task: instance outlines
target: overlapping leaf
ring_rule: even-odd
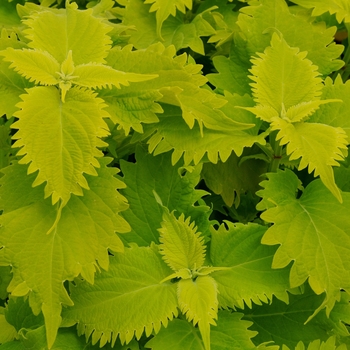
[[[210,275],[217,281],[219,293],[219,306],[224,307],[238,307],[243,309],[245,304],[251,308],[253,303],[260,305],[263,302],[267,303],[274,295],[281,300],[288,301],[288,296],[286,292],[289,288],[289,269],[277,270],[271,268],[272,259],[275,252],[274,248],[261,245],[260,242],[262,237],[266,230],[266,227],[255,224],[250,224],[246,225],[227,222],[228,230],[222,225],[217,231],[212,229],[212,238],[210,248],[210,255],[211,261],[214,266],[228,267],[224,270],[214,272]]]
[[[5,175],[1,178],[0,197],[0,207],[3,211],[0,220],[1,227],[0,236],[1,253],[0,260],[2,265],[12,265],[13,278],[8,289],[14,296],[21,296],[29,294],[29,303],[35,315],[42,311],[45,319],[47,338],[49,346],[53,344],[61,319],[61,312],[62,304],[73,305],[63,285],[64,280],[71,280],[79,274],[91,284],[94,280],[94,272],[101,267],[106,270],[109,264],[108,249],[115,251],[122,251],[124,246],[114,231],[122,233],[129,230],[129,224],[118,214],[127,208],[126,200],[115,190],[124,186],[122,182],[113,176],[117,170],[105,168],[109,159],[104,159],[98,172],[100,176],[96,177],[87,176],[90,190],[85,193],[83,197],[73,197],[62,210],[61,218],[51,234],[46,234],[56,219],[57,213],[57,206],[52,206],[49,199],[42,199],[42,187],[31,187],[35,175],[26,176],[26,167],[22,165],[13,165],[2,170]]]
[[[229,349],[245,350],[256,349],[251,339],[256,333],[247,329],[252,324],[249,322],[241,319],[243,315],[240,313],[233,313],[226,311],[219,311],[218,316],[217,325],[211,329],[211,341],[210,345],[212,350],[225,350]],[[165,328],[161,329],[157,335],[146,344],[146,347],[155,350],[164,350],[162,349],[177,350],[187,349],[196,350],[204,350],[203,344],[199,336],[198,328],[194,328],[190,323],[180,319],[175,319]]]
[[[248,52],[249,55],[254,55],[258,52],[263,52],[270,42],[271,37],[268,33],[271,31],[281,33],[286,42],[292,47],[298,47],[301,52],[308,51],[308,57],[318,68],[319,72],[323,75],[327,75],[333,71],[340,69],[344,63],[338,59],[343,49],[342,45],[336,45],[333,41],[336,27],[329,28],[323,23],[314,24],[308,18],[292,14],[284,0],[258,0],[250,6],[243,7],[237,23],[241,29],[246,40],[246,47],[244,52]]]
[[[84,174],[96,175],[96,168],[100,165],[95,157],[102,157],[102,152],[97,148],[106,145],[100,138],[108,135],[107,126],[103,118],[109,115],[102,109],[104,106],[103,101],[90,91],[73,88],[67,92],[66,103],[62,104],[59,92],[55,87],[34,87],[21,96],[22,101],[18,106],[22,109],[15,114],[19,120],[13,124],[13,128],[19,129],[14,137],[16,141],[13,147],[22,147],[17,155],[25,155],[19,162],[25,164],[30,163],[29,174],[39,170],[33,186],[46,182],[45,191],[45,197],[52,196],[53,205],[61,199],[65,205],[72,194],[82,195],[82,188],[89,188]]]
[[[203,205],[196,205],[196,203],[207,192],[195,189],[200,179],[201,166],[199,166],[192,171],[180,176],[180,166],[171,166],[171,158],[169,154],[165,154],[156,156],[151,155],[139,147],[136,151],[136,163],[122,162],[121,166],[124,176],[124,180],[127,186],[123,193],[128,199],[130,207],[123,214],[133,230],[123,238],[129,242],[135,242],[139,245],[149,245],[152,241],[158,243],[159,241],[159,234],[157,230],[160,226],[163,213],[161,208],[155,199],[154,192],[155,191],[164,205],[171,211],[175,210],[188,216],[195,220],[199,231],[206,235],[209,235],[209,222],[208,218],[210,211],[208,207]]]
[[[10,64],[6,62],[1,59],[0,64],[0,96],[1,100],[0,109],[0,115],[6,114],[10,118],[17,109],[16,105],[20,100],[19,96],[25,92],[25,88],[29,88],[33,85],[10,68],[9,67]],[[4,29],[1,31],[0,46],[0,50],[4,50],[8,47],[19,49],[23,48],[24,44],[18,40],[14,33],[10,34]]]
[[[296,199],[296,192],[299,184],[296,175],[289,170],[268,174],[268,181],[261,182],[264,189],[257,193],[264,199],[258,206],[259,211],[268,208],[261,216],[262,219],[273,224],[267,231],[262,239],[262,244],[274,245],[279,244],[278,249],[273,259],[272,268],[282,268],[293,262],[290,273],[290,282],[292,287],[297,287],[307,280],[316,294],[326,293],[320,309],[326,306],[327,314],[329,314],[336,301],[340,300],[340,289],[350,290],[350,261],[348,252],[350,248],[350,223],[349,219],[350,198],[348,193],[342,193],[343,200],[342,204],[330,193],[320,180],[312,181],[307,187],[300,198]]]
[[[335,182],[332,166],[339,166],[338,161],[343,160],[343,154],[347,149],[347,136],[342,128],[336,128],[325,124],[311,123],[289,123],[281,119],[275,119],[272,123],[272,130],[279,130],[276,139],[280,141],[280,145],[287,145],[286,150],[290,160],[295,160],[300,158],[300,162],[298,168],[300,170],[307,168],[309,173],[314,172],[315,177],[320,176],[321,180],[337,199],[341,202],[342,198],[339,190]]]
[[[326,12],[328,12],[331,14],[335,14],[338,22],[340,23],[343,21],[347,23],[350,22],[350,3],[345,0],[332,0],[328,1],[324,0],[292,0],[292,2],[304,7],[313,9],[312,14],[313,16],[317,16],[321,15]]]
[[[175,0],[170,2],[166,0],[145,0],[144,4],[152,4],[149,11],[154,13],[156,10],[157,28],[157,33],[160,38],[161,36],[161,28],[164,22],[170,15],[175,16],[176,14],[176,9],[186,14],[186,7],[190,10],[192,9],[192,0]]]
[[[91,336],[93,345],[99,341],[101,347],[109,341],[113,346],[119,334],[121,343],[129,343],[135,335],[138,340],[144,332],[149,336],[153,331],[158,332],[162,325],[167,325],[169,320],[177,315],[177,308],[176,285],[170,282],[158,283],[171,273],[170,268],[165,264],[156,248],[136,247],[126,248],[124,253],[115,255],[111,260],[108,272],[104,272],[96,276],[94,285],[83,283],[71,287],[71,297],[75,305],[65,310],[63,316],[65,325],[71,325],[78,323],[79,334],[85,334],[87,339]],[[98,303],[92,302],[98,299]]]
[[[274,299],[271,305],[254,306],[252,310],[246,310],[244,318],[253,322],[251,329],[257,331],[257,335],[253,339],[255,344],[272,341],[283,349],[305,349],[298,343],[309,344],[315,341],[314,346],[309,349],[319,349],[319,347],[316,347],[317,341],[332,343],[332,341],[328,341],[330,335],[334,335],[333,345],[342,343],[342,339],[348,338],[348,333],[342,319],[337,317],[333,318],[333,310],[329,319],[324,311],[319,313],[316,317],[307,323],[304,323],[308,318],[317,308],[322,301],[322,297],[316,295],[307,287],[305,291],[302,295],[290,295],[290,300],[288,304],[282,302]],[[342,308],[345,306],[346,311],[349,316],[349,305],[346,305],[348,298],[344,296]],[[336,349],[336,347],[322,347],[320,349]],[[342,323],[343,329],[339,330],[339,323]]]
[[[231,105],[230,117],[232,118],[232,125],[225,130],[219,130],[205,129],[201,132],[200,128],[197,124],[190,130],[182,118],[180,109],[175,107],[171,107],[164,106],[165,111],[157,125],[150,127],[151,131],[156,128],[156,131],[148,141],[150,152],[154,152],[155,155],[174,150],[172,151],[172,163],[176,164],[183,155],[185,165],[192,163],[198,164],[205,155],[213,163],[217,163],[219,158],[224,162],[228,159],[231,153],[234,152],[239,156],[242,154],[244,147],[250,147],[255,143],[266,144],[264,133],[257,135],[252,132],[254,128],[255,124],[251,123],[251,118],[247,116],[248,112],[235,108]],[[251,104],[250,98],[241,98],[237,94],[233,100],[238,104]]]

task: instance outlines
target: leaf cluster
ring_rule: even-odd
[[[350,346],[350,180],[348,149],[350,133],[349,114],[350,42],[348,38],[350,11],[347,1],[223,0],[65,0],[1,0],[0,15],[0,350],[50,349],[183,350],[269,349],[274,350],[344,350]]]

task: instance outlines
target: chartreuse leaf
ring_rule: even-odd
[[[209,207],[197,203],[207,192],[195,188],[200,181],[201,165],[193,168],[192,172],[188,171],[180,175],[181,165],[171,166],[171,158],[170,154],[165,154],[154,156],[150,154],[139,146],[135,153],[136,163],[121,161],[121,168],[124,175],[123,179],[127,187],[122,192],[128,199],[129,209],[122,213],[130,225],[133,230],[122,238],[128,242],[136,242],[139,246],[144,245],[148,246],[151,242],[159,243],[159,234],[157,230],[160,226],[162,219],[163,211],[155,199],[154,192],[159,196],[163,204],[171,211],[175,210],[190,217],[195,221],[199,231],[205,236],[209,236],[209,216],[211,212]]]
[[[257,333],[247,329],[252,323],[242,319],[243,313],[224,311],[219,311],[218,316],[217,325],[211,329],[211,350],[224,350],[231,349],[244,350],[257,349],[250,339]],[[169,324],[167,328],[162,328],[158,334],[146,344],[146,348],[154,350],[164,350],[162,349],[177,350],[187,349],[196,350],[204,350],[204,346],[199,336],[198,328],[183,320],[179,319],[175,319]]]
[[[259,210],[268,209],[260,215],[262,219],[273,224],[266,232],[262,239],[263,244],[279,246],[274,256],[272,266],[274,268],[282,268],[293,262],[290,273],[290,279],[291,287],[297,287],[307,280],[316,294],[325,293],[324,300],[317,311],[326,306],[328,316],[336,301],[340,301],[341,289],[350,290],[350,261],[348,251],[350,247],[350,219],[348,213],[350,206],[350,198],[347,192],[342,193],[343,203],[339,203],[323,184],[320,180],[314,180],[308,185],[299,199],[295,198],[299,183],[297,176],[289,170],[268,174],[268,180],[261,183],[263,190],[256,193],[264,199],[258,206]]]
[[[270,45],[271,37],[268,33],[273,32],[281,33],[285,41],[292,47],[299,48],[300,52],[307,52],[307,57],[318,69],[321,74],[325,76],[332,72],[340,69],[344,64],[339,57],[343,50],[343,46],[334,44],[334,35],[337,29],[336,27],[327,28],[326,23],[314,23],[311,18],[291,13],[286,1],[282,0],[259,0],[251,3],[251,6],[246,6],[242,8],[237,23],[242,31],[242,36],[246,39],[243,51],[243,59],[247,52],[251,56],[264,51],[266,47]],[[305,87],[298,86],[298,90]]]
[[[124,186],[122,182],[113,176],[117,170],[107,168],[106,164],[109,160],[104,158],[98,171],[98,177],[87,176],[90,190],[85,193],[83,197],[74,196],[62,210],[61,218],[50,235],[46,234],[57,216],[57,208],[51,204],[51,200],[42,198],[42,187],[31,187],[35,174],[26,175],[26,166],[16,164],[1,170],[4,174],[0,181],[0,208],[4,211],[0,218],[0,244],[2,248],[0,258],[0,264],[12,266],[13,278],[7,290],[14,296],[23,296],[29,294],[29,303],[35,315],[42,311],[45,319],[47,341],[49,346],[53,345],[60,324],[62,304],[73,305],[62,283],[66,280],[71,280],[79,274],[90,283],[94,283],[94,272],[101,267],[107,270],[109,262],[107,250],[123,251],[123,245],[114,231],[122,233],[128,231],[130,225],[118,214],[127,208],[126,200],[115,190]],[[21,217],[20,221],[15,218]]]
[[[92,344],[98,343],[99,339],[101,347],[109,341],[113,346],[119,334],[122,343],[129,343],[134,336],[139,339],[144,332],[149,336],[153,331],[158,332],[162,325],[167,326],[169,320],[177,315],[177,308],[176,285],[170,282],[158,283],[171,273],[170,268],[165,264],[156,248],[134,246],[130,248],[126,248],[124,254],[117,254],[111,258],[108,272],[103,272],[96,276],[95,283],[91,285],[85,282],[79,283],[75,286],[71,285],[70,291],[74,306],[63,310],[63,325],[70,325],[78,323],[78,334],[85,334],[87,339],[91,336]],[[93,300],[99,300],[98,304]]]
[[[290,294],[290,300],[288,304],[274,299],[271,304],[264,304],[261,306],[253,306],[252,310],[246,310],[244,318],[253,322],[251,329],[257,331],[257,335],[252,339],[256,345],[266,342],[272,341],[283,349],[304,349],[298,345],[301,342],[307,345],[316,340],[324,342],[329,341],[329,336],[334,335],[337,339],[337,345],[341,344],[343,340],[350,336],[343,323],[343,332],[339,331],[338,324],[343,322],[343,318],[338,318],[336,322],[332,319],[333,310],[328,318],[323,310],[309,322],[305,323],[308,318],[317,308],[322,301],[322,296],[315,295],[310,288],[306,288],[303,294],[295,295]],[[349,305],[347,305],[347,314],[349,311]],[[328,349],[333,349],[336,347],[332,347]],[[320,349],[316,346],[315,349]]]
[[[350,80],[343,83],[342,79],[340,75],[338,75],[334,82],[329,76],[325,80],[321,98],[324,99],[333,99],[338,98],[342,100],[342,103],[328,104],[322,105],[314,114],[310,116],[309,122],[326,124],[335,127],[341,127],[346,133],[350,140],[350,121],[348,117],[348,113],[350,106],[350,102],[348,98],[350,91]]]
[[[30,81],[38,84],[47,85],[54,85],[58,83],[58,79],[55,77],[57,72],[60,70],[60,65],[54,57],[46,51],[27,49],[25,48],[21,50],[10,47],[0,53],[0,55],[4,56],[4,61],[11,62],[10,67]]]
[[[109,115],[102,109],[104,106],[103,101],[90,91],[74,88],[68,91],[66,98],[66,102],[62,104],[59,92],[55,87],[36,87],[27,90],[27,94],[21,96],[22,102],[17,105],[22,109],[15,114],[19,120],[11,126],[19,130],[13,137],[16,141],[13,147],[22,147],[17,154],[25,156],[19,162],[23,164],[31,163],[27,172],[31,173],[39,171],[33,185],[36,186],[46,181],[45,192],[45,197],[52,196],[52,203],[54,204],[61,200],[65,206],[72,194],[83,195],[82,188],[89,189],[88,184],[83,174],[97,175],[96,170],[100,165],[95,157],[101,157],[102,153],[98,148],[106,145],[100,138],[108,135],[107,126],[103,118]]]
[[[0,336],[0,344],[6,343],[9,342],[13,341],[17,336],[17,332],[15,328],[6,320],[5,313],[5,308],[0,307],[0,325],[1,329]],[[1,349],[1,344],[0,346]]]
[[[324,342],[319,340],[315,340],[312,342],[306,347],[303,342],[299,342],[297,345],[294,349],[297,350],[346,350],[347,348],[346,344],[342,344],[338,346],[336,344],[336,337],[333,336],[329,338]],[[282,350],[289,350],[289,348],[283,345]]]
[[[218,306],[217,293],[218,295],[217,285],[214,279],[210,276],[200,276],[195,279],[181,279],[178,283],[177,293],[180,310],[185,314],[188,321],[193,321],[194,325],[198,324],[199,330],[201,334],[205,349],[210,350],[210,325],[216,325],[215,320],[217,318]]]
[[[19,96],[25,92],[25,88],[29,88],[33,85],[27,80],[16,73],[16,72],[9,68],[10,63],[3,61],[1,58],[0,63],[0,96],[1,100],[0,109],[0,115],[6,114],[10,118],[17,109],[16,105],[20,100]],[[1,32],[0,43],[0,51],[4,50],[9,47],[17,49],[21,49],[25,46],[23,42],[19,41],[15,33],[10,34],[3,28]]]
[[[260,57],[252,59],[253,66],[251,70],[252,76],[249,77],[254,81],[251,85],[252,86],[253,96],[257,106],[252,108],[247,109],[263,120],[270,122],[275,118],[279,117],[291,122],[298,122],[303,120],[316,110],[322,104],[338,100],[325,100],[321,101],[319,98],[323,85],[316,66],[308,59],[306,59],[307,52],[300,52],[298,48],[293,48],[289,46],[285,40],[274,33],[272,36],[271,45],[265,49],[264,53],[257,55]]]
[[[311,123],[290,123],[277,117],[271,124],[271,130],[278,130],[277,139],[281,145],[287,145],[286,150],[290,160],[295,160],[300,158],[300,162],[298,167],[299,171],[307,167],[310,174],[314,170],[314,177],[319,176],[324,184],[341,203],[342,197],[334,179],[333,169],[332,166],[339,166],[338,161],[343,160],[343,153],[347,148],[348,143],[346,134],[343,129],[330,126],[325,124]]]
[[[169,15],[176,16],[176,10],[182,11],[180,12],[185,13],[187,7],[190,11],[192,8],[192,0],[175,0],[170,2],[166,0],[145,0],[144,4],[152,4],[149,11],[154,13],[156,10],[157,28],[157,33],[160,38],[161,36],[161,30],[163,22],[169,17]]]
[[[57,10],[35,11],[31,12],[29,17],[22,22],[29,28],[23,31],[29,41],[28,45],[30,48],[48,52],[52,56],[61,64],[67,58],[69,51],[72,51],[73,62],[77,65],[93,62],[99,64],[104,63],[112,42],[107,33],[112,30],[112,26],[108,25],[102,18],[94,17],[92,9],[84,10],[78,10],[77,3],[66,3],[66,9]]]
[[[293,0],[291,1],[303,7],[308,8],[313,8],[312,16],[317,16],[321,15],[326,12],[328,12],[331,14],[335,14],[337,20],[340,24],[343,21],[347,23],[350,22],[350,4],[345,0],[329,0],[331,1],[320,0],[314,1],[316,0]]]
[[[210,245],[210,258],[213,265],[218,266],[226,267],[225,270],[213,272],[211,275],[218,284],[219,297],[219,306],[225,308],[229,307],[232,308],[237,307],[242,308],[246,305],[251,308],[253,303],[260,305],[271,301],[274,295],[279,299],[288,302],[288,296],[286,292],[289,288],[289,269],[271,269],[272,259],[275,252],[275,248],[266,246],[260,244],[261,239],[266,231],[266,227],[256,224],[252,224],[244,225],[239,223],[235,224],[226,221],[227,230],[223,224],[216,230],[212,228],[212,237]]]
[[[158,231],[160,232],[160,252],[162,255],[164,260],[172,270],[177,271],[177,270],[186,269],[193,270],[201,268],[205,259],[205,247],[203,241],[204,239],[196,231],[197,229],[194,222],[190,223],[190,217],[185,219],[183,212],[178,219],[175,217],[174,213],[169,213],[168,209],[164,206],[163,211],[163,219],[161,223],[161,227]]]

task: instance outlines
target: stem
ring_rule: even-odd
[[[270,143],[273,148],[274,152],[272,156],[273,157],[271,162],[269,166],[268,172],[277,172],[278,168],[279,170],[279,166],[282,156],[282,147],[276,139],[277,133],[279,131],[275,131],[270,134],[271,141]]]

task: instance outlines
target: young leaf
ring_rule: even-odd
[[[205,247],[203,242],[203,238],[197,230],[194,222],[190,223],[190,216],[186,220],[182,212],[178,220],[173,213],[169,213],[168,209],[164,206],[163,211],[163,220],[161,223],[162,228],[158,229],[160,233],[160,252],[163,256],[164,260],[172,270],[177,271],[183,269],[196,270],[203,266],[205,258]]]
[[[72,194],[82,195],[82,188],[89,189],[88,183],[82,173],[96,175],[95,168],[100,166],[96,158],[102,156],[102,152],[96,148],[106,145],[100,138],[108,135],[107,126],[103,118],[109,116],[102,110],[104,106],[103,101],[90,91],[74,88],[69,90],[66,97],[66,102],[62,104],[59,92],[55,87],[36,87],[27,90],[27,94],[21,96],[22,102],[17,105],[22,109],[15,114],[19,120],[11,126],[19,130],[13,137],[16,141],[13,147],[22,147],[17,154],[25,156],[20,160],[21,165],[30,163],[28,173],[39,171],[33,185],[36,186],[46,181],[45,192],[45,198],[52,195],[52,203],[54,204],[61,200],[65,206]]]
[[[288,296],[286,292],[289,288],[289,269],[277,270],[271,268],[272,259],[275,252],[275,248],[265,246],[260,244],[261,239],[266,231],[266,227],[252,223],[245,225],[239,223],[235,224],[226,221],[227,229],[222,225],[216,230],[212,229],[212,238],[210,246],[210,258],[213,265],[216,266],[229,267],[221,271],[214,272],[210,275],[217,281],[219,294],[219,306],[225,308],[229,307],[231,308],[238,307],[243,309],[245,305],[251,308],[253,303],[260,305],[263,302],[267,303],[274,296],[288,303]]]
[[[78,4],[67,2],[66,9],[57,10],[33,11],[28,18],[22,22],[29,27],[23,31],[29,41],[28,47],[48,52],[52,56],[60,63],[65,60],[70,50],[73,52],[73,60],[76,65],[93,62],[96,63],[104,63],[112,42],[107,33],[111,31],[112,27],[104,22],[103,19],[94,17],[92,9],[84,10],[78,10]]]
[[[316,0],[318,1],[312,0],[292,0],[292,2],[304,7],[309,8],[313,8],[312,16],[319,16],[328,11],[331,14],[335,14],[336,18],[339,23],[343,22],[350,23],[350,8],[349,3],[345,0]]]
[[[319,176],[324,184],[341,203],[342,199],[339,190],[335,183],[332,166],[339,166],[338,161],[343,160],[343,153],[347,148],[348,143],[346,133],[340,128],[336,128],[325,124],[311,123],[289,123],[282,119],[277,118],[272,121],[271,130],[279,130],[276,139],[280,141],[280,145],[287,145],[286,151],[290,160],[295,160],[301,158],[299,163],[298,170],[301,170],[307,167],[310,174],[313,170],[315,177]]]
[[[334,35],[336,31],[336,27],[327,28],[326,23],[314,23],[309,16],[296,15],[292,13],[284,0],[258,0],[250,5],[242,8],[237,23],[241,29],[246,42],[244,50],[244,54],[254,55],[258,52],[263,52],[270,44],[271,36],[267,34],[272,30],[281,34],[286,42],[292,47],[300,48],[300,52],[307,52],[308,58],[318,69],[321,74],[325,76],[341,68],[345,64],[338,58],[343,50],[343,46],[334,44]]]
[[[281,38],[275,32],[272,36],[271,45],[257,58],[252,59],[253,66],[251,70],[252,76],[249,77],[255,82],[250,85],[252,86],[253,96],[258,108],[246,108],[262,119],[269,122],[275,117],[287,118],[292,117],[291,122],[296,122],[304,119],[326,101],[318,101],[323,85],[316,66],[309,60],[305,58],[307,53],[305,52],[299,52],[299,48],[291,48],[283,38]],[[309,108],[299,108],[296,112],[295,107],[307,103]],[[290,107],[293,107],[293,111],[289,112]]]
[[[128,224],[120,217],[119,212],[126,209],[125,198],[116,192],[116,188],[120,188],[124,186],[122,182],[114,177],[115,170],[106,168],[107,158],[100,162],[99,177],[88,177],[90,190],[85,193],[84,197],[73,197],[62,210],[61,218],[50,236],[46,234],[57,216],[56,207],[51,205],[50,199],[42,199],[42,186],[33,188],[32,184],[34,175],[26,176],[26,167],[22,165],[13,165],[2,170],[5,175],[1,177],[0,198],[0,208],[4,211],[0,218],[0,246],[2,247],[0,259],[2,265],[12,265],[13,278],[8,288],[13,296],[23,296],[29,294],[29,303],[35,315],[42,311],[45,319],[48,346],[52,345],[55,339],[57,330],[60,325],[62,304],[73,305],[62,283],[66,280],[71,280],[80,275],[90,283],[94,282],[94,272],[101,267],[107,270],[109,262],[107,250],[123,251],[123,245],[115,232],[126,232],[129,228]],[[20,187],[18,181],[24,182]]]
[[[44,85],[54,85],[58,83],[58,77],[57,73],[60,69],[60,65],[55,58],[45,51],[39,50],[22,49],[21,50],[10,47],[0,53],[1,56],[4,56],[4,61],[11,62],[10,67],[30,81]]]
[[[264,199],[258,206],[260,210],[270,206],[261,216],[262,219],[273,224],[267,231],[262,239],[263,244],[273,245],[278,244],[280,245],[274,257],[272,268],[283,268],[293,261],[290,273],[291,288],[299,286],[308,279],[310,285],[316,294],[326,293],[324,300],[320,308],[326,307],[328,316],[336,301],[340,300],[340,289],[350,290],[350,260],[347,252],[350,247],[350,219],[348,213],[350,206],[350,197],[348,193],[342,193],[343,203],[339,203],[323,184],[320,180],[314,180],[309,184],[300,198],[296,199],[296,192],[298,188],[298,180],[295,174],[289,170],[268,174],[268,180],[261,183],[264,189],[256,193]]]
[[[217,319],[218,305],[217,295],[218,291],[216,281],[210,276],[198,276],[195,280],[189,279],[183,279],[178,282],[177,287],[177,291],[179,306],[182,312],[185,314],[188,321],[193,321],[194,326],[198,323],[199,330],[201,334],[205,350],[210,350],[210,325],[216,325],[215,319]]]
[[[71,286],[71,297],[74,303],[73,307],[65,309],[63,313],[63,325],[70,325],[78,323],[78,334],[85,334],[87,339],[91,336],[93,345],[100,340],[100,347],[111,341],[112,347],[119,335],[122,344],[129,343],[134,336],[139,339],[144,331],[148,337],[153,331],[158,332],[162,325],[167,326],[169,320],[177,315],[177,308],[176,285],[170,282],[158,283],[168,276],[171,272],[155,249],[148,247],[134,247],[126,248],[124,254],[118,254],[111,258],[108,272],[104,272],[96,276],[95,283],[91,285],[87,283],[80,283],[76,286]],[[91,301],[99,299],[98,304]]]

